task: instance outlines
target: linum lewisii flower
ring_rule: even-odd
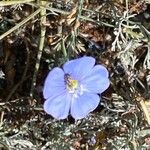
[[[100,94],[108,88],[110,83],[108,77],[108,72],[106,68],[104,66],[100,65],[95,65],[95,58],[91,57],[84,56],[84,57],[72,60],[67,62],[63,65],[63,69],[57,67],[53,69],[49,73],[45,81],[43,92],[44,98],[46,99],[44,103],[44,110],[55,118],[58,119],[65,119],[70,113],[73,118],[78,119],[84,118],[86,116],[98,106],[100,101],[100,97],[97,95]]]

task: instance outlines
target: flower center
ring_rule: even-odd
[[[78,87],[78,81],[73,79],[72,78],[69,74],[65,74],[65,78],[64,76],[65,80],[66,86],[69,91],[73,91],[74,92]]]

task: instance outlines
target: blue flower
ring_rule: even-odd
[[[100,97],[98,95],[105,91],[109,86],[110,82],[108,77],[109,75],[107,70],[104,66],[100,65],[95,65],[95,58],[91,57],[84,56],[84,57],[72,60],[67,62],[63,65],[63,69],[62,69],[58,67],[53,68],[49,73],[45,81],[43,92],[44,98],[46,99],[44,103],[44,110],[55,118],[58,119],[65,119],[70,113],[73,118],[78,119],[84,118],[86,116],[98,106],[100,101]]]

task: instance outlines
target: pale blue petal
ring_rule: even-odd
[[[71,103],[71,99],[67,93],[64,93],[52,99],[47,99],[44,103],[44,108],[45,112],[51,115],[56,119],[58,119],[58,120],[67,118],[67,117],[69,113]]]
[[[80,80],[86,76],[90,70],[94,67],[95,61],[96,60],[92,57],[88,57],[84,56],[84,57],[72,60],[65,63],[63,67],[64,71],[64,72],[69,74],[75,79]]]
[[[52,98],[57,96],[60,95],[60,94],[65,92],[66,90],[64,78],[64,71],[61,69],[57,67],[53,69],[51,70],[53,71],[50,71],[46,78],[44,85],[43,94],[45,99]]]
[[[107,70],[104,66],[100,65],[96,65],[91,71],[80,83],[82,84],[83,88],[90,92],[95,93],[101,93],[103,92],[109,87],[110,83],[108,76],[109,75]]]
[[[77,119],[81,119],[85,117],[92,111],[97,107],[100,101],[100,99],[98,95],[97,94],[87,93],[82,94],[84,95],[79,96],[79,97],[72,100],[71,107],[71,114],[73,118]]]

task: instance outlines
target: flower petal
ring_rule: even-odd
[[[69,74],[75,79],[80,80],[87,75],[88,72],[93,68],[95,63],[95,59],[93,57],[89,57],[85,56],[84,57],[69,61],[65,63],[63,67],[64,71],[64,72]]]
[[[46,78],[44,85],[43,94],[45,99],[51,98],[57,96],[66,91],[64,78],[64,74],[63,70],[57,67],[55,68],[51,71],[49,73]]]
[[[76,119],[81,119],[88,115],[88,113],[89,113],[95,109],[98,105],[100,101],[100,99],[98,95],[97,94],[89,93],[86,92],[82,95],[81,95],[78,97],[72,100],[71,107],[71,113],[72,117],[74,117]]]
[[[59,119],[63,119],[67,118],[67,117],[69,113],[71,101],[71,99],[67,93],[66,92],[52,99],[47,99],[44,103],[44,109],[46,112],[47,113],[53,116],[54,118]]]
[[[104,66],[100,65],[96,65],[91,71],[81,82],[82,85],[84,89],[85,89],[90,92],[97,93],[101,93],[103,92],[109,87],[110,83],[108,76],[109,75],[107,70]]]

